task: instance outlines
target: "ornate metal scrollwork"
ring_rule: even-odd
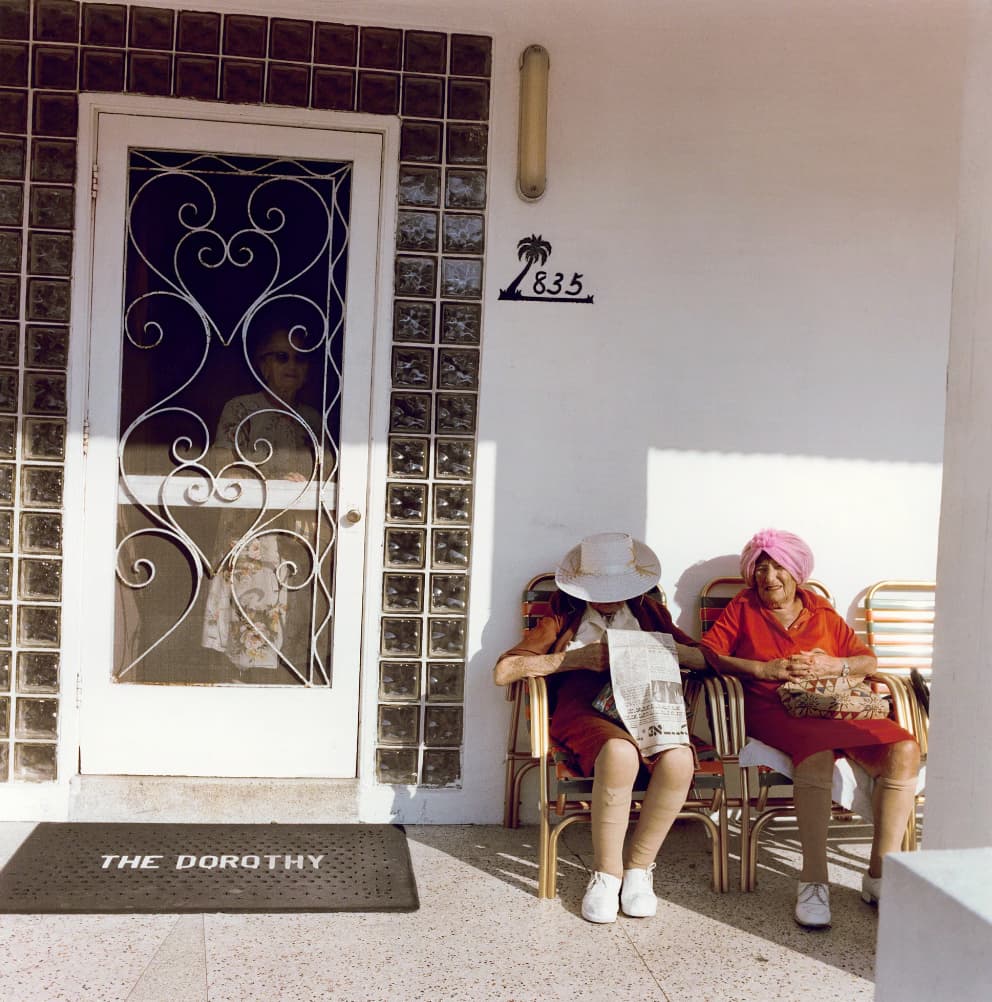
[[[278,681],[330,685],[330,645],[343,324],[351,175],[350,163],[134,149],[130,155],[123,323],[122,410],[118,455],[121,506],[117,567],[118,585],[151,610],[156,586],[172,591],[172,623],[152,627],[160,616],[137,614],[139,639],[119,637],[118,648],[129,650],[114,670],[118,681],[143,681],[136,669],[173,643],[203,650],[193,612],[223,608],[222,641],[203,627],[203,644],[228,655],[233,681],[246,663],[281,669]],[[287,639],[289,608],[307,627],[305,650]],[[169,549],[170,582],[159,580],[163,544]],[[230,638],[234,628],[244,643],[238,648]],[[175,598],[188,587],[188,600]]]

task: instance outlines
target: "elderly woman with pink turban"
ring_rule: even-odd
[[[876,658],[826,599],[803,587],[813,571],[813,555],[806,543],[793,533],[770,529],[755,534],[742,551],[740,565],[747,587],[732,600],[701,642],[707,660],[716,671],[740,677],[745,693],[745,719],[747,734],[790,755],[794,766],[794,798],[803,858],[795,915],[798,924],[818,929],[831,924],[826,847],[830,811],[834,756],[843,755],[862,766],[875,779],[872,799],[874,830],[869,867],[862,880],[862,898],[870,903],[880,900],[883,855],[899,848],[914,802],[920,759],[919,747],[913,736],[890,719],[838,719],[789,716],[777,694],[782,682],[845,677],[859,681],[876,669]]]

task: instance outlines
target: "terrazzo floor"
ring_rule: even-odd
[[[709,889],[709,855],[699,825],[677,824],[661,853],[655,879],[660,908],[654,920],[621,918],[611,926],[592,926],[578,915],[592,850],[587,825],[574,825],[564,834],[559,863],[559,897],[551,902],[536,899],[535,827],[507,830],[497,826],[407,826],[421,905],[414,913],[263,915],[0,915],[0,998],[5,1002],[183,1002],[436,1000],[440,1002],[550,1002],[554,1000],[668,1000],[672,1002],[764,1000],[871,1000],[877,914],[857,894],[869,844],[869,828],[855,822],[832,825],[830,844],[833,928],[819,933],[801,930],[792,919],[798,859],[796,832],[786,820],[763,836],[757,892],[716,894]],[[0,825],[0,863],[5,862],[31,829],[30,823]],[[731,859],[732,884],[737,879],[737,860]]]

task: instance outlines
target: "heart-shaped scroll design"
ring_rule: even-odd
[[[124,587],[133,591],[140,591],[153,587],[157,579],[157,568],[154,561],[139,552],[141,541],[150,536],[158,536],[174,542],[180,542],[169,530],[157,527],[135,530],[120,541],[117,550],[117,578]],[[125,653],[125,665],[115,665],[114,677],[119,680],[123,679],[154,650],[166,642],[180,627],[195,606],[200,593],[203,579],[203,570],[194,558],[192,562],[193,573],[190,596],[184,608],[171,626],[144,650],[130,650]],[[128,639],[133,639],[135,635],[130,634]]]
[[[311,487],[313,480],[301,482],[299,492],[281,507],[273,510],[266,518],[266,513],[269,509],[269,492],[268,482],[255,465],[238,460],[227,465],[219,471],[214,482],[212,497],[222,504],[237,505],[237,512],[246,512],[246,517],[240,520],[237,535],[230,535],[226,545],[221,541],[222,549],[211,572],[216,573],[246,547],[251,540],[257,538],[283,515],[295,507]],[[260,502],[256,505],[245,505],[246,484],[251,492],[257,490]],[[222,516],[220,532],[232,526],[232,522]]]
[[[314,186],[318,181],[241,175],[228,178],[236,190],[213,188],[189,166],[182,173],[167,171],[147,179],[132,198],[128,222],[129,245],[168,289],[187,299],[225,346],[231,343],[261,304],[310,270],[330,246],[333,220],[325,202]],[[241,210],[231,209],[238,202]]]
[[[331,164],[323,174],[319,162],[132,149],[128,178],[128,244],[125,283],[124,360],[143,356],[124,412],[146,406],[120,438],[119,469],[122,490],[153,526],[139,531],[158,535],[149,548],[160,554],[163,541],[184,557],[195,579],[190,591],[202,601],[201,579],[210,578],[212,591],[260,537],[279,538],[278,572],[286,575],[297,544],[279,535],[301,519],[320,518],[324,490],[336,471],[336,444],[323,442],[326,427],[302,405],[286,399],[274,409],[291,413],[307,431],[313,467],[286,464],[286,438],[255,431],[251,447],[235,448],[236,434],[222,459],[214,448],[230,440],[193,411],[213,412],[211,392],[239,392],[237,369],[214,351],[235,347],[259,389],[271,404],[280,394],[263,384],[259,347],[272,330],[288,331],[293,349],[323,363],[322,385],[340,393],[340,374],[326,345],[344,323],[343,281],[348,242],[348,163]],[[126,573],[132,588],[166,587],[149,562],[135,559]],[[173,633],[192,610],[192,602],[169,630],[134,661],[143,659]],[[306,582],[331,607],[322,577],[311,569]],[[312,562],[332,559],[318,547],[319,532],[309,551]],[[329,615],[314,628],[327,631]],[[253,627],[249,610],[237,611]],[[325,420],[331,404],[324,395]],[[337,376],[328,384],[328,366]]]
[[[175,253],[176,279],[179,287],[208,319],[218,340],[226,346],[230,344],[249,316],[270,296],[278,281],[280,268],[280,252],[270,235],[254,230],[241,230],[227,239],[212,231],[198,231],[189,234],[180,241]]]
[[[203,462],[209,448],[209,435],[202,417],[185,408],[167,407],[149,411],[133,422],[121,437],[119,445],[119,468],[122,487],[132,503],[146,515],[151,522],[161,527],[186,550],[196,564],[212,577],[216,569],[207,552],[192,534],[191,528],[176,512],[191,512],[207,504],[216,491],[215,477]],[[191,421],[203,444],[197,448],[191,435],[180,435],[173,440],[170,451],[173,467],[165,476],[135,474],[126,468],[125,458],[129,453],[129,444],[141,428],[158,419],[170,420],[179,416]]]

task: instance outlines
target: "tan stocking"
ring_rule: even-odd
[[[686,746],[671,749],[663,753],[654,768],[642,806],[639,819],[632,834],[627,854],[627,868],[647,869],[654,861],[676,817],[683,806],[693,775],[693,759],[691,749]]]
[[[893,779],[879,776],[875,781],[872,798],[874,828],[869,871],[872,876],[882,876],[882,858],[889,852],[899,850],[911,814],[914,808],[917,779]]]
[[[795,766],[793,780],[797,823],[803,854],[803,864],[800,880],[805,882],[828,883],[827,856],[827,836],[831,813],[832,798],[831,794],[834,759],[833,751],[822,751],[809,756]]]
[[[594,870],[622,878],[623,862],[623,845],[629,821],[633,785],[641,763],[636,747],[625,739],[611,739],[605,743],[595,761],[591,809],[591,818]]]

